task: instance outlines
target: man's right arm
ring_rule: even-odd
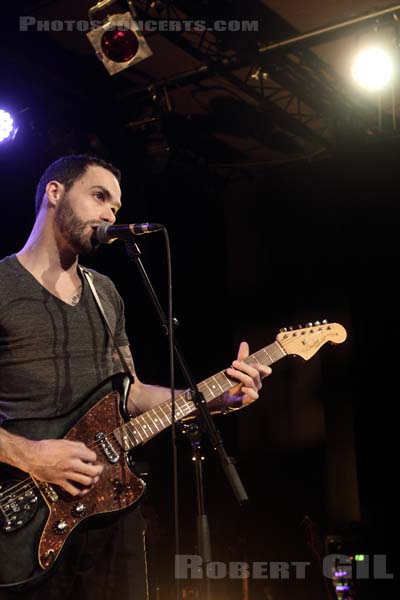
[[[72,495],[83,495],[89,491],[92,485],[96,483],[103,468],[102,465],[96,463],[96,454],[82,443],[61,439],[33,441],[10,433],[0,427],[0,461],[28,473],[38,480],[59,485]]]

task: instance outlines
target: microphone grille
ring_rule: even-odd
[[[109,227],[110,227],[110,224],[106,223],[102,223],[97,227],[96,232],[96,237],[98,242],[103,244],[107,243],[111,243],[112,240],[107,232]]]

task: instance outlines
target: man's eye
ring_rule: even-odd
[[[103,200],[105,197],[103,193],[104,192],[95,192],[95,196],[98,198]]]

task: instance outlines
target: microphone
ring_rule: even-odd
[[[113,225],[106,223],[101,223],[95,231],[95,237],[99,243],[106,244],[110,243],[118,239],[127,241],[131,240],[132,236],[160,231],[163,227],[163,225],[156,223],[126,224]]]

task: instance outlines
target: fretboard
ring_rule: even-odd
[[[169,400],[131,420],[115,430],[114,435],[122,447],[126,450],[132,449],[146,442],[172,424],[172,404]],[[230,378],[224,370],[198,384],[198,388],[207,403],[223,394],[237,384],[237,380]],[[249,364],[259,363],[268,366],[286,356],[286,352],[277,341],[249,356],[243,361]],[[185,391],[175,396],[175,420],[181,420],[197,410],[192,400],[190,391]]]

